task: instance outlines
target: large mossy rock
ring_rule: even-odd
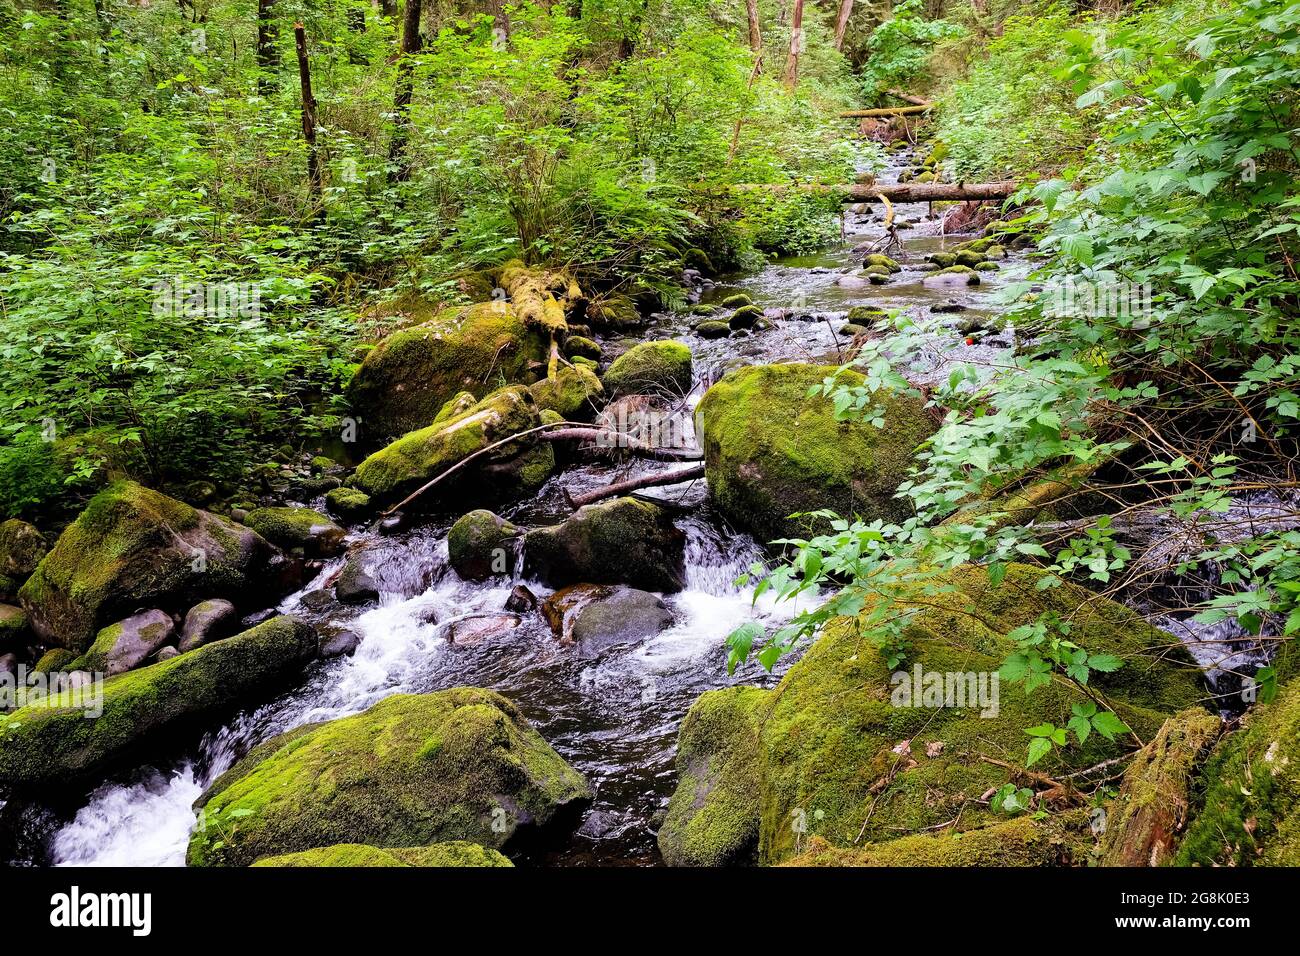
[[[343,548],[346,531],[323,514],[305,507],[265,507],[255,509],[248,514],[245,524],[267,540],[285,549],[301,548],[307,557],[328,557],[338,554]]]
[[[252,864],[256,867],[318,868],[387,867],[399,868],[420,867],[512,867],[510,860],[497,851],[464,841],[449,841],[421,847],[382,849],[362,844],[345,844],[264,858]]]
[[[691,351],[688,346],[680,342],[661,340],[637,344],[617,358],[603,376],[603,384],[611,399],[636,394],[645,394],[670,400],[678,400],[689,393],[693,384]]]
[[[83,652],[100,629],[144,607],[183,611],[199,599],[225,596],[244,606],[266,595],[269,563],[278,554],[266,540],[249,528],[190,506],[129,481],[116,482],[98,494],[61,536],[18,594],[33,629],[46,642]]]
[[[827,628],[772,691],[737,686],[703,694],[683,721],[678,753],[679,785],[659,834],[660,849],[669,864],[719,864],[753,856],[763,863],[778,863],[801,851],[815,835],[834,847],[853,847],[919,832],[961,816],[963,830],[1006,819],[979,802],[987,791],[1008,782],[1009,770],[985,759],[1022,764],[1026,754],[1027,728],[1049,721],[1063,727],[1082,695],[1062,682],[1025,694],[1020,686],[1000,683],[995,707],[894,706],[899,681],[855,619],[839,619]],[[1154,737],[1168,715],[1195,704],[1204,694],[1196,667],[1177,641],[1125,608],[1069,583],[1039,591],[1040,570],[1013,564],[996,588],[981,567],[967,567],[935,579],[897,609],[911,613],[903,637],[910,645],[903,673],[995,674],[1014,647],[1006,634],[1050,611],[1074,622],[1071,639],[1091,652],[1117,654],[1128,663],[1117,672],[1093,675],[1092,685],[1106,695],[1121,716],[1145,741]],[[1044,758],[1035,768],[1056,776],[1123,754],[1129,741],[1108,741],[1094,733],[1085,742]]]
[[[808,522],[789,518],[792,514],[830,509],[842,515],[896,521],[910,514],[907,505],[893,496],[913,463],[915,449],[937,429],[918,398],[877,393],[876,401],[884,407],[884,428],[857,421],[836,422],[830,398],[809,396],[808,390],[836,372],[835,367],[798,364],[747,366],[724,377],[709,390],[699,406],[710,495],[729,520],[766,540],[801,534]],[[856,372],[842,371],[839,380],[850,387],[863,384],[864,378]]]
[[[1182,841],[1174,861],[1179,865],[1243,865],[1300,866],[1300,679],[1285,684],[1274,701],[1257,706],[1244,720],[1244,728],[1222,739],[1206,763],[1197,799],[1198,810]]]
[[[239,635],[104,681],[98,705],[89,690],[57,692],[0,718],[0,783],[22,787],[56,786],[92,778],[149,752],[159,751],[179,734],[201,727],[204,722],[266,697],[290,684],[316,652],[317,640],[313,627],[295,618],[280,615]]]
[[[594,371],[581,365],[570,365],[559,368],[554,378],[546,378],[532,385],[530,389],[539,409],[556,411],[564,420],[585,422],[590,421],[600,410],[604,403],[605,393],[604,387]]]
[[[450,309],[420,323],[390,335],[369,352],[348,386],[348,398],[367,428],[380,435],[391,437],[428,426],[446,402],[464,390],[481,399],[499,384],[525,382],[530,379],[530,363],[546,359],[546,344],[538,333],[529,329],[508,303],[497,301]]]
[[[422,695],[395,695],[354,716],[295,730],[262,744],[215,782],[200,800],[207,826],[193,836],[187,853],[190,865],[247,865],[261,858],[346,843],[360,843],[381,848],[418,846],[447,840],[466,840],[499,850],[522,828],[527,832],[554,822],[587,803],[591,796],[584,779],[547,745],[512,703],[494,692],[473,688],[458,688]]]
[[[514,435],[540,426],[538,406],[526,387],[506,387],[467,407],[462,399],[454,399],[434,423],[406,435],[365,459],[357,468],[352,484],[373,498],[389,502],[400,499],[473,454]],[[420,498],[420,504],[428,509],[467,503],[487,503],[503,497],[527,495],[541,486],[554,470],[555,460],[551,446],[532,435],[507,443],[486,454]]]
[[[533,529],[524,534],[524,574],[540,579],[553,589],[576,584],[623,584],[649,591],[675,592],[683,588],[685,537],[673,524],[668,512],[651,503],[628,497],[582,507],[559,525]]]

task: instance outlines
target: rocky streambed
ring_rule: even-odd
[[[1001,816],[986,799],[1023,748],[1023,726],[1073,703],[1066,692],[1006,704],[1000,716],[890,707],[887,672],[846,628],[831,629],[784,678],[748,665],[727,676],[723,637],[743,621],[780,622],[799,609],[751,599],[735,582],[800,508],[888,509],[912,447],[935,427],[917,401],[891,404],[885,431],[838,424],[806,391],[845,356],[878,309],[901,310],[932,323],[933,348],[908,374],[923,385],[962,362],[995,366],[1013,345],[1014,330],[997,322],[996,288],[1029,270],[1024,255],[990,237],[942,236],[942,220],[924,206],[897,207],[901,243],[888,246],[880,212],[850,210],[842,247],[726,280],[687,270],[690,307],[640,321],[625,300],[588,300],[561,277],[502,273],[510,304],[495,297],[449,316],[417,316],[367,357],[351,396],[393,441],[360,463],[344,488],[316,487],[292,509],[259,508],[228,521],[131,486],[106,492],[62,539],[19,593],[39,635],[66,648],[63,669],[123,671],[105,685],[105,715],[93,722],[36,705],[0,717],[0,846],[14,863],[229,866],[332,845],[342,849],[285,863],[350,862],[363,843],[398,850],[400,861],[487,863],[602,864],[879,861],[1078,863],[1108,851],[1070,804],[1045,821]],[[1102,601],[1085,627],[1102,649],[1134,655],[1164,648],[1146,673],[1122,672],[1107,685],[1133,730],[1151,740],[1175,714],[1190,722],[1207,693],[1192,658],[1129,609]],[[918,660],[945,672],[997,669],[999,628],[966,622],[958,611],[932,613],[917,625]],[[953,580],[959,606],[980,608],[1004,633],[1044,610],[1022,569],[996,590],[972,571]],[[137,565],[116,566],[113,582],[77,562],[115,534],[133,555],[141,525],[150,548],[171,549],[176,559],[120,586]],[[608,485],[680,468],[706,451],[710,476],[603,499],[575,512],[570,503]],[[570,329],[563,368],[546,376],[546,348],[521,325],[525,313],[541,328],[578,302],[591,328]],[[593,421],[659,454],[591,455]],[[1060,771],[1084,773],[1118,754],[1117,744],[1097,737]],[[258,611],[257,588],[290,593]],[[569,442],[537,437],[564,420]],[[376,515],[418,493],[397,519]],[[925,834],[962,829],[964,845]],[[421,491],[450,467],[457,478]]]

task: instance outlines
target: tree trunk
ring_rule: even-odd
[[[836,25],[834,40],[834,47],[837,51],[842,49],[844,38],[853,7],[853,0],[842,0]]]
[[[888,95],[904,101],[910,104],[921,106],[931,106],[930,101],[918,96],[891,89],[885,91]]]
[[[796,88],[798,79],[798,66],[799,58],[804,42],[802,23],[803,16],[804,0],[795,0],[793,9],[789,52],[785,72],[784,82],[787,89],[792,91]]]
[[[390,181],[407,181],[411,172],[405,149],[409,138],[409,119],[410,105],[413,97],[414,69],[414,57],[423,48],[420,31],[421,13],[421,0],[406,0],[405,10],[394,99],[394,111],[396,115],[396,125],[390,145]]]
[[[760,27],[760,18],[757,0],[746,0],[746,6],[748,25],[748,34],[749,44],[753,52],[761,56],[762,50],[762,41]]]
[[[391,21],[397,20],[397,5],[396,0],[379,0],[379,3],[381,15]]]
[[[272,91],[277,85],[280,58],[277,45],[278,39],[278,30],[275,20],[275,0],[258,0],[256,58],[259,71],[259,92],[264,95]]]
[[[301,88],[301,107],[303,136],[308,148],[307,167],[309,190],[318,201],[322,191],[322,180],[316,138],[316,102],[312,93],[310,72],[304,26],[300,23],[295,23],[294,28],[295,40]]]

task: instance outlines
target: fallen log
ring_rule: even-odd
[[[842,118],[872,118],[916,115],[926,112],[931,109],[931,103],[922,105],[911,105],[900,107],[891,107],[844,111],[838,115]]]
[[[887,94],[910,104],[927,107],[932,106],[931,102],[921,97],[894,90],[885,90]]]
[[[624,432],[592,426],[558,428],[540,436],[540,440],[549,442],[570,441],[582,441],[601,442],[604,449],[629,451],[637,457],[665,461],[697,461],[703,458],[702,452],[694,450],[652,446]]]
[[[795,190],[838,194],[844,203],[889,201],[895,203],[938,201],[966,201],[1007,199],[1015,192],[1019,184],[1013,181],[987,183],[923,183],[828,185],[806,184],[785,185],[781,184],[739,184],[731,189],[755,189],[776,192]]]
[[[676,484],[705,477],[705,464],[698,464],[672,471],[655,473],[615,483],[583,494],[572,496],[565,492],[566,501],[575,509],[611,497],[619,496],[638,489]]]

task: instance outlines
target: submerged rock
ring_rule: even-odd
[[[892,497],[912,464],[915,448],[936,429],[919,398],[877,392],[876,399],[885,409],[883,430],[860,421],[838,422],[830,398],[808,396],[809,389],[836,373],[835,367],[795,364],[745,367],[722,378],[705,396],[699,408],[710,494],[730,521],[768,540],[800,533],[807,523],[788,516],[828,508],[846,516],[857,514],[866,519],[901,520],[909,513],[905,503]],[[862,385],[864,378],[854,371],[840,371],[838,380],[848,386]]]
[[[188,852],[189,865],[243,866],[265,857],[349,843],[401,848],[462,839],[498,850],[519,833],[559,823],[591,799],[585,780],[549,747],[511,702],[491,691],[465,687],[427,694],[390,696],[359,715],[300,728],[261,744],[214,783],[198,802],[209,825],[192,836]]]
[[[596,654],[612,646],[636,642],[659,633],[672,624],[672,613],[658,596],[641,590],[620,586],[578,584],[558,591],[543,603],[542,610],[553,632],[563,644],[578,647],[586,655]]]
[[[0,715],[0,783],[20,787],[60,786],[102,776],[105,771],[157,750],[175,736],[285,687],[316,654],[317,642],[313,628],[298,619],[282,615],[231,638],[206,645],[188,653],[104,680],[100,697],[90,687],[51,694],[7,715]]]
[[[301,548],[307,557],[328,557],[338,554],[342,549],[346,531],[324,515],[309,508],[295,507],[269,507],[254,509],[247,517],[245,523],[262,537],[285,549]]]
[[[1128,609],[1066,582],[1044,591],[1036,586],[1045,571],[1013,564],[996,587],[983,568],[969,566],[932,578],[897,610],[912,613],[901,636],[908,646],[906,663],[895,673],[854,619],[834,620],[772,691],[740,686],[704,693],[682,723],[678,754],[679,782],[658,840],[666,861],[712,865],[752,858],[776,864],[804,851],[813,836],[843,850],[892,839],[961,818],[961,831],[982,827],[1006,818],[980,798],[1008,781],[1008,770],[994,762],[1023,762],[1028,739],[1025,729],[1047,721],[1062,724],[1074,705],[1088,700],[1070,685],[1054,682],[1027,695],[1019,685],[993,683],[1005,657],[1015,646],[1005,635],[1051,611],[1073,622],[1070,639],[1089,652],[1115,654],[1128,662],[1118,672],[1093,674],[1090,683],[1114,705],[1119,716],[1144,740],[1154,736],[1167,717],[1204,697],[1197,670],[1177,639],[1152,627]],[[1124,754],[1129,741],[1093,733],[1082,743],[1054,752],[1034,768],[1057,777]],[[905,696],[919,674],[943,677],[953,687],[952,700]]]
[[[382,849],[362,844],[339,844],[328,847],[263,858],[253,863],[253,867],[383,867],[387,868],[432,867],[512,867],[510,860],[498,852],[467,841],[448,841],[419,847]]]
[[[546,360],[546,344],[538,333],[526,328],[523,320],[504,300],[445,310],[423,322],[390,335],[369,352],[349,384],[347,396],[367,427],[386,437],[429,426],[446,401],[466,390],[477,399],[486,396],[495,382],[517,383],[528,380],[530,363]]]
[[[463,460],[497,442],[541,425],[536,403],[527,389],[519,385],[501,389],[465,409],[455,404],[433,425],[410,433],[370,456],[357,469],[353,479],[355,487],[384,502],[400,499]],[[498,447],[424,495],[418,502],[425,507],[444,506],[467,499],[481,501],[530,493],[542,485],[554,469],[555,459],[550,446],[531,435]]]
[[[180,610],[205,597],[222,596],[250,604],[265,595],[275,549],[254,530],[194,508],[130,481],[119,481],[98,494],[61,537],[20,591],[20,600],[30,616],[32,629],[47,642],[82,652],[101,628],[145,606]]]
[[[679,591],[684,579],[684,535],[675,528],[667,511],[651,503],[627,497],[581,507],[561,524],[530,530],[524,536],[524,574],[537,577],[550,587],[559,588],[579,583],[624,584],[652,591]]]
[[[614,362],[605,374],[603,384],[610,397],[615,398],[636,394],[647,394],[672,399],[687,395],[693,385],[691,352],[687,346],[681,342],[662,340],[641,343],[632,347]]]

